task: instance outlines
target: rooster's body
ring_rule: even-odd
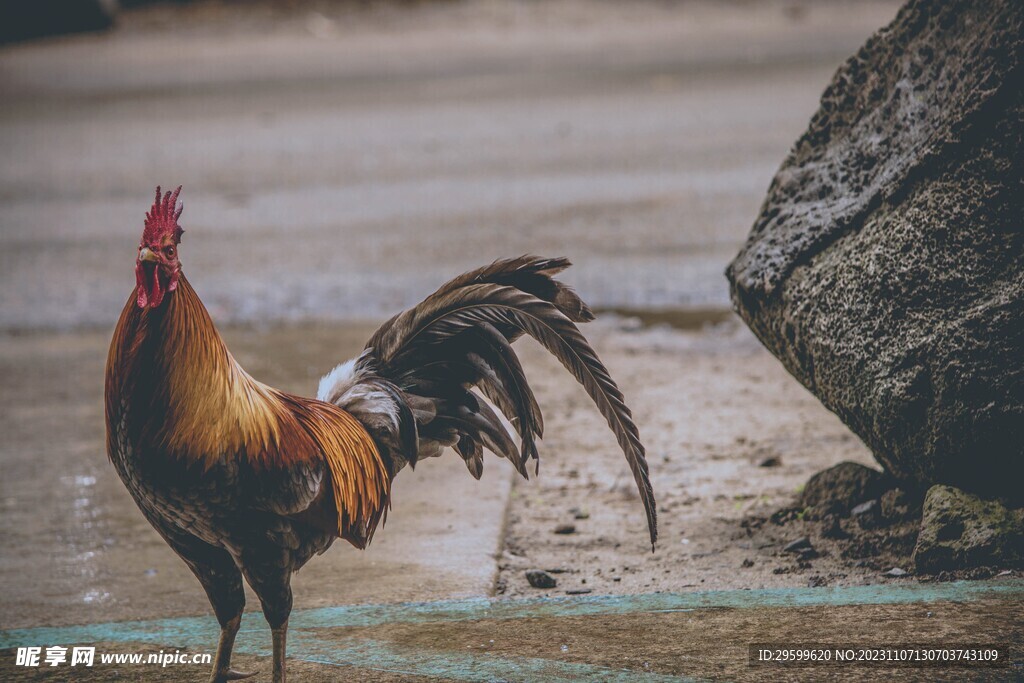
[[[195,291],[181,273],[176,248],[181,236],[175,193],[161,197],[159,191],[147,220],[136,268],[138,284],[123,311],[112,340],[106,375],[107,449],[116,470],[147,519],[194,572],[206,591],[222,629],[212,680],[225,681],[248,676],[229,670],[231,650],[244,605],[243,577],[256,592],[274,636],[274,680],[284,681],[285,634],[292,603],[290,575],[340,537],[363,549],[389,508],[391,481],[404,466],[454,447],[475,477],[481,477],[483,448],[509,459],[525,477],[527,460],[539,458],[535,441],[542,433],[541,414],[510,343],[526,332],[556,356],[587,390],[615,433],[635,476],[647,514],[652,544],[656,535],[654,504],[642,444],[620,392],[574,323],[593,319],[584,302],[551,276],[570,265],[563,259],[522,258],[496,262],[448,283],[418,306],[391,319],[375,333],[358,359],[340,365],[322,379],[317,400],[294,396],[256,382],[234,361]],[[522,440],[517,447],[492,409],[472,389],[477,389],[509,419]]]

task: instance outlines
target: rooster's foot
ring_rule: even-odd
[[[258,671],[250,672],[241,672],[230,669],[229,670],[214,673],[211,679],[211,683],[226,683],[229,681],[234,681],[246,679],[257,675]]]

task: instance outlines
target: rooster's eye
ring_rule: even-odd
[[[166,246],[163,251],[166,257],[171,258],[173,258],[175,252],[174,247],[170,246]]]

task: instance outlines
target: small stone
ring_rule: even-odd
[[[888,571],[883,573],[884,576],[895,577],[900,577],[907,576],[909,572],[907,572],[901,568],[895,567]]]
[[[580,595],[592,593],[592,589],[586,588],[578,588],[576,589],[569,589],[565,591],[565,595]]]
[[[779,467],[782,463],[780,458],[776,456],[770,456],[761,460],[758,464],[758,466],[764,468],[768,468]]]
[[[881,526],[882,518],[880,505],[878,499],[873,499],[853,507],[851,511],[851,515],[862,529],[868,530],[877,528]]]
[[[789,543],[783,548],[783,552],[790,553],[799,553],[806,549],[812,549],[813,547],[808,537],[802,537]]]
[[[544,589],[554,588],[557,584],[556,579],[546,572],[542,570],[529,570],[525,572],[526,577],[530,585],[535,588]]]
[[[817,473],[807,482],[802,493],[801,499],[803,506],[815,508],[822,514],[834,513],[844,515],[860,503],[879,497],[885,490],[888,479],[882,472],[854,462],[844,462]]]
[[[744,559],[741,565],[744,568],[748,568],[754,566],[754,561],[748,558]]]
[[[544,571],[550,574],[560,574],[567,573],[571,571],[569,568],[560,567],[548,568],[544,569]]]
[[[577,531],[575,525],[571,524],[560,524],[554,528],[553,533],[561,535],[568,535],[573,534]]]
[[[798,554],[798,558],[802,561],[808,561],[816,558],[820,556],[817,550],[812,547],[801,549]]]
[[[821,533],[823,537],[832,539],[841,540],[850,538],[850,534],[842,528],[838,515],[827,515],[822,521],[822,529]]]
[[[612,580],[614,582],[621,582],[621,577],[615,576],[617,577],[613,577]]]
[[[590,518],[589,512],[584,509],[580,508],[573,508],[568,511],[573,515],[575,520],[585,520]]]
[[[782,508],[774,512],[769,518],[772,523],[780,526],[801,518],[806,512],[807,508],[800,506]]]

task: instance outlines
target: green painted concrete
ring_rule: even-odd
[[[828,588],[794,588],[603,596],[583,596],[510,600],[494,599],[445,600],[439,602],[341,606],[292,612],[289,656],[313,662],[471,681],[530,680],[563,681],[626,681],[638,673],[590,665],[527,657],[497,657],[490,654],[400,650],[387,643],[358,638],[321,637],[320,630],[369,627],[382,624],[410,624],[478,620],[501,620],[535,617],[547,618],[718,609],[786,608],[824,606],[968,602],[988,598],[1024,602],[1024,581],[1017,579],[978,582],[914,583]],[[212,617],[202,616],[0,631],[0,649],[24,646],[105,642],[128,642],[197,649],[211,648],[219,629]],[[239,652],[269,656],[269,634],[260,614],[249,614],[235,646]],[[686,680],[659,675],[644,675],[645,681]]]

